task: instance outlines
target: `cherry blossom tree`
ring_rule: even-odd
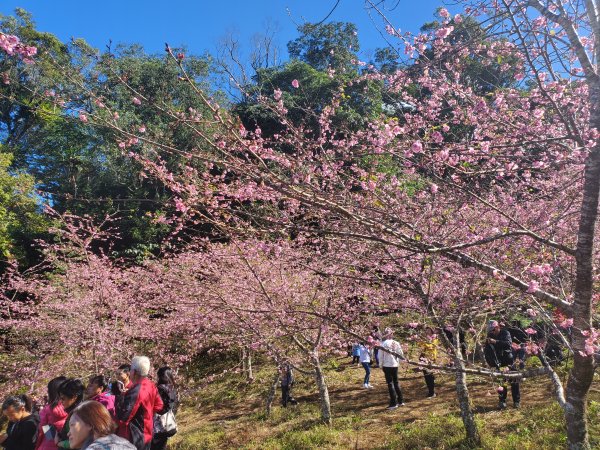
[[[336,324],[341,323],[365,337],[374,311],[378,309],[376,300],[385,295],[386,289],[374,289],[368,285],[344,282],[339,278],[327,275],[326,268],[316,272],[313,256],[304,249],[295,247],[288,242],[270,242],[249,240],[230,242],[226,244],[210,244],[202,253],[187,253],[176,256],[169,264],[174,270],[165,279],[179,284],[182,289],[190,290],[190,283],[181,281],[195,276],[199,281],[202,294],[196,297],[176,292],[175,296],[185,299],[180,305],[196,311],[203,318],[196,323],[210,340],[232,348],[245,348],[266,354],[277,366],[287,363],[301,372],[313,376],[319,393],[322,420],[329,424],[332,419],[331,408],[326,379],[322,365],[324,360],[345,352],[347,336]],[[190,316],[183,310],[179,310],[177,316]],[[358,301],[368,296],[371,301]],[[324,260],[315,263],[323,266]]]
[[[591,93],[588,81],[574,78],[545,79],[528,89],[508,88],[483,96],[459,81],[464,60],[475,55],[483,62],[514,61],[503,70],[521,69],[516,76],[520,80],[529,69],[527,55],[512,41],[481,42],[473,47],[455,48],[444,41],[457,18],[447,18],[445,25],[430,35],[422,34],[408,39],[390,27],[390,34],[406,41],[407,52],[416,54],[432,48],[432,59],[418,59],[416,67],[386,76],[374,73],[365,76],[380,79],[408,105],[415,105],[399,117],[385,117],[363,130],[351,133],[332,126],[330,118],[336,109],[336,101],[322,110],[317,132],[286,121],[286,105],[278,92],[262,101],[280,116],[283,132],[265,139],[260,129],[246,130],[214,104],[210,121],[220,123],[222,129],[206,139],[213,145],[212,152],[189,152],[189,157],[206,161],[207,172],[170,180],[169,172],[156,160],[146,162],[147,171],[181,192],[178,209],[184,215],[205,214],[236,231],[249,221],[255,228],[264,225],[279,233],[371,242],[400,253],[395,257],[421,265],[424,256],[436,256],[465,269],[475,269],[486,279],[501,281],[502,285],[573,319],[575,363],[566,398],[559,388],[557,395],[567,417],[568,436],[574,447],[587,445],[585,401],[593,369],[595,334],[591,321],[591,294],[595,206],[593,166],[597,133],[589,111],[594,102],[580,101]],[[190,128],[200,119],[162,110]],[[150,148],[162,144],[149,136],[143,142]],[[244,207],[245,201],[277,208]],[[302,90],[302,84],[293,79],[292,88]],[[586,226],[577,236],[571,231]],[[99,116],[96,123],[107,126]],[[437,68],[441,59],[445,70]],[[111,124],[116,132],[125,132]]]
[[[194,111],[181,111],[162,104],[153,104],[157,113],[171,119],[173,126],[186,128],[204,140],[208,147],[182,150],[165,144],[159,137],[122,126],[114,111],[102,108],[75,114],[72,119],[112,130],[124,150],[143,164],[145,174],[163,181],[176,196],[174,200],[181,225],[193,220],[214,223],[230,234],[247,236],[261,230],[322,253],[325,260],[349,243],[369,244],[389,258],[367,258],[361,264],[406,283],[407,277],[442,261],[442,270],[425,281],[443,286],[437,277],[447,275],[453,284],[482,283],[486,295],[471,298],[496,311],[506,305],[506,298],[514,295],[548,315],[561,314],[573,324],[572,341],[574,360],[565,392],[555,376],[556,396],[565,413],[569,448],[589,448],[587,425],[587,396],[593,376],[597,336],[592,321],[598,255],[594,243],[600,181],[600,150],[598,146],[598,99],[600,84],[594,63],[598,22],[596,2],[579,3],[522,1],[483,2],[466,9],[465,14],[487,19],[492,30],[507,31],[507,39],[452,46],[447,40],[460,17],[441,10],[443,24],[433,32],[407,36],[388,22],[387,32],[405,45],[406,56],[416,58],[410,68],[386,75],[368,71],[364,77],[379,81],[408,105],[394,116],[384,116],[358,131],[349,130],[331,120],[345,91],[318,112],[317,127],[288,121],[286,99],[279,90],[259,100],[279,118],[281,132],[265,138],[259,128],[247,129],[211,99],[187,75],[179,57],[166,48],[180,68],[182,82],[189,82],[210,111],[201,117]],[[474,91],[460,76],[470,58],[516,73],[516,81],[532,81],[526,86],[507,87],[484,94]],[[179,153],[184,159],[177,171],[167,167],[157,150]],[[457,295],[438,297],[449,308],[453,305],[466,314],[470,312]],[[102,101],[98,94],[78,85],[93,104]],[[131,90],[132,99],[152,103],[142,93]],[[293,79],[290,89],[303,90],[302,80]]]

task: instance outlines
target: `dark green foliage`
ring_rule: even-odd
[[[29,14],[18,9],[15,17],[3,17],[0,23],[1,31],[19,36],[22,41],[38,46],[40,50],[34,65],[27,65],[13,58],[0,57],[0,73],[9,73],[10,84],[0,84],[0,141],[14,156],[13,170],[26,171],[34,177],[39,194],[58,211],[101,218],[109,214],[118,218],[118,236],[109,244],[114,255],[140,260],[159,251],[164,240],[172,230],[170,225],[156,223],[156,217],[172,213],[172,195],[162,183],[142,175],[142,168],[126,154],[130,151],[145,151],[177,174],[186,163],[180,154],[204,144],[188,126],[173,125],[173,119],[157,112],[156,106],[183,112],[195,110],[201,115],[205,112],[203,103],[190,85],[181,81],[178,67],[162,55],[147,55],[141,47],[120,45],[101,55],[80,39],[66,46],[51,34],[37,32]],[[123,150],[118,144],[123,139],[106,127],[84,124],[68,115],[69,111],[80,109],[102,115],[110,114],[104,109],[99,108],[88,93],[93,91],[112,111],[119,111],[119,127],[136,133],[143,124],[147,133],[166,147],[177,148],[178,152],[138,145]],[[210,91],[207,80],[210,73],[210,58],[187,55],[184,62],[185,67],[200,89]],[[64,110],[53,105],[51,101],[56,94],[69,99]],[[132,101],[134,94],[143,98],[142,105],[135,105]]]
[[[307,23],[298,27],[300,37],[286,44],[291,58],[303,61],[318,70],[324,70],[331,68],[337,71],[351,70],[356,65],[352,61],[357,59],[356,54],[359,50],[359,43],[357,35],[357,29],[354,24],[345,22],[331,22],[333,23],[317,24]]]

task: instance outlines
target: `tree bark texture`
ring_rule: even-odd
[[[585,351],[585,337],[581,332],[592,328],[593,263],[594,242],[600,189],[600,144],[596,144],[586,160],[581,211],[580,215],[576,253],[576,275],[573,307],[573,325],[572,346],[574,354],[574,363],[567,382],[565,412],[569,450],[590,449],[587,421],[587,409],[588,393],[593,379],[594,369],[593,357],[580,355]],[[600,80],[596,77],[595,81],[589,83],[591,112],[591,126],[600,129]]]
[[[479,432],[471,406],[470,398],[467,383],[466,373],[462,370],[457,370],[455,376],[455,385],[461,416],[465,429],[467,438],[472,446],[479,447],[481,444],[481,438]],[[464,363],[459,356],[454,356],[454,363],[459,369],[464,369]]]
[[[316,382],[318,387],[321,406],[321,418],[323,422],[327,424],[331,424],[331,408],[329,395],[325,377],[318,359],[313,360]]]
[[[274,401],[280,376],[278,371],[276,371],[268,392],[266,400],[265,411],[267,417],[271,415],[272,407]]]

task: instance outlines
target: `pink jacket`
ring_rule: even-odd
[[[110,414],[113,419],[116,417],[115,410],[115,397],[106,393],[102,393],[89,399],[100,403],[106,407]]]
[[[57,450],[57,446],[52,439],[47,439],[44,435],[42,427],[45,425],[53,425],[56,429],[58,433],[64,427],[66,419],[68,415],[65,411],[60,401],[54,408],[49,404],[42,409],[40,413],[40,422],[36,446],[36,450]]]

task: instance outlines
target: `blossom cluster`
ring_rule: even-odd
[[[37,54],[37,48],[34,46],[30,46],[23,44],[17,36],[7,34],[0,32],[0,50],[4,51],[7,55],[12,56],[16,56],[20,58],[27,63],[32,63],[33,61],[31,58]]]

